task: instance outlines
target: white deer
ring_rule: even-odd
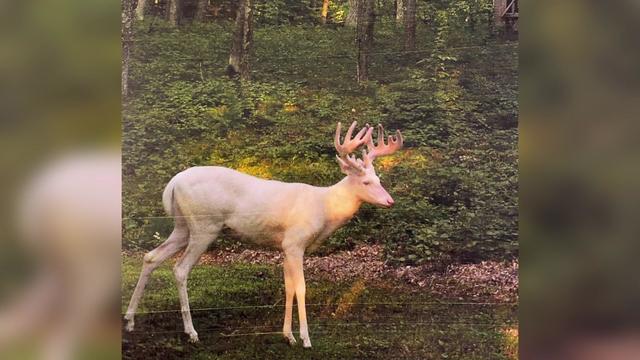
[[[382,186],[373,166],[373,161],[378,157],[394,153],[403,146],[403,138],[399,130],[385,142],[383,126],[378,125],[377,144],[373,140],[373,127],[365,126],[352,138],[357,122],[353,122],[346,133],[345,140],[341,142],[341,123],[337,125],[334,142],[341,171],[347,176],[331,187],[318,187],[300,183],[289,183],[260,179],[228,168],[211,166],[190,168],[174,176],[165,188],[163,195],[163,204],[166,212],[175,219],[175,229],[165,242],[144,256],[144,264],[125,317],[128,322],[126,329],[131,332],[134,327],[134,314],[150,274],[165,260],[184,247],[185,251],[174,267],[185,333],[189,335],[191,342],[198,342],[198,336],[192,322],[187,292],[187,279],[192,267],[225,226],[258,244],[271,246],[284,251],[284,275],[286,296],[283,334],[292,346],[296,342],[292,330],[292,311],[294,295],[297,299],[301,338],[304,347],[311,347],[308,329],[305,305],[305,281],[303,273],[303,255],[307,249],[312,250],[316,248],[337,229],[353,217],[363,202],[387,208],[394,204],[394,200]],[[364,150],[362,160],[350,155],[362,144],[367,144],[368,151]]]

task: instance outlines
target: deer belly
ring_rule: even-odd
[[[284,227],[278,224],[258,221],[228,221],[226,224],[234,233],[244,240],[248,240],[256,244],[266,246],[280,247],[284,237]]]

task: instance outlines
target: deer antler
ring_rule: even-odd
[[[373,129],[367,123],[353,138],[352,135],[356,127],[357,123],[355,120],[348,129],[343,142],[340,141],[341,133],[341,123],[338,121],[334,141],[334,145],[338,153],[337,158],[342,167],[348,168],[349,167],[354,169],[360,172],[364,172],[364,164],[362,161],[358,161],[355,156],[348,155],[353,152],[361,145],[365,144],[366,142],[371,136]]]
[[[334,141],[334,145],[340,157],[344,157],[349,154],[356,150],[360,145],[364,144],[371,135],[373,129],[367,124],[364,128],[362,128],[352,139],[352,135],[357,123],[355,120],[348,129],[344,139],[344,142],[340,143],[341,129],[341,124],[342,123],[338,122],[335,135]]]
[[[403,147],[403,138],[400,130],[397,130],[395,135],[389,135],[386,145],[384,139],[384,127],[379,123],[377,134],[377,146],[374,142],[370,131],[367,140],[368,153],[365,154],[365,164],[369,164],[378,157],[389,155],[394,153]]]

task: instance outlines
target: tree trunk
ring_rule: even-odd
[[[122,27],[121,31],[122,49],[121,80],[121,94],[124,100],[129,94],[129,72],[133,38],[133,25],[134,11],[133,0],[122,0]]]
[[[349,11],[345,19],[345,26],[352,27],[356,27],[357,21],[358,11],[358,7],[359,3],[363,1],[368,1],[366,0],[348,0],[349,10]]]
[[[405,50],[415,50],[416,34],[416,0],[405,0],[404,30],[404,44]]]
[[[207,12],[208,12],[209,0],[197,0],[196,12],[195,13],[194,17],[196,21],[201,21],[201,22],[205,20]]]
[[[405,1],[407,0],[396,0],[395,16],[397,25],[398,24],[402,24],[403,22],[403,18],[405,14]]]
[[[253,42],[253,25],[252,21],[253,13],[253,0],[240,0],[237,11],[232,47],[229,60],[228,72],[233,76],[239,74],[241,79],[246,80],[250,80],[250,54]]]
[[[321,22],[322,24],[326,24],[328,14],[329,4],[329,0],[323,0],[323,3],[321,15]]]
[[[146,0],[138,0],[137,3],[136,9],[135,11],[137,19],[141,21],[145,19],[144,18],[146,7]],[[124,0],[122,1],[127,1],[125,0]]]
[[[369,75],[370,54],[373,47],[373,34],[375,19],[374,9],[375,5],[375,0],[362,0],[358,7],[357,16],[356,36],[357,56],[357,80],[360,85],[368,81]]]
[[[504,22],[501,15],[505,10],[507,6],[507,0],[494,0],[494,21],[496,28],[500,28],[498,29],[504,28]]]
[[[170,24],[174,26],[180,25],[182,14],[182,0],[167,0],[167,18]]]

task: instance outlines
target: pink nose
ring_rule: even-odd
[[[394,205],[394,200],[392,198],[388,198],[387,201],[387,205],[390,207]]]

